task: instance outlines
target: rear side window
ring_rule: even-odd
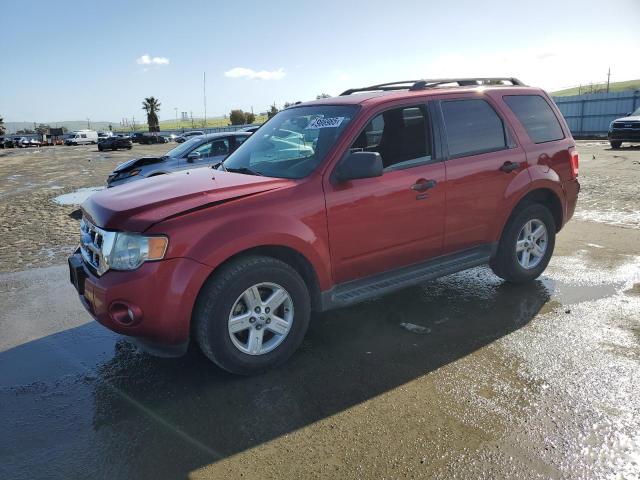
[[[467,156],[501,150],[508,148],[507,135],[502,121],[495,111],[485,100],[475,99],[466,99],[462,100],[453,100],[440,102],[445,124],[449,153],[451,157]]]
[[[541,143],[563,139],[564,135],[559,122],[553,111],[545,99],[538,95],[519,95],[515,96],[503,96],[504,100],[522,124],[527,132],[529,136],[534,143]]]

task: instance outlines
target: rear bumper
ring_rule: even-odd
[[[579,182],[576,178],[563,183],[563,188],[565,195],[566,202],[565,203],[565,212],[563,222],[563,226],[571,219],[574,214],[577,203],[578,195],[581,187]]]
[[[143,347],[155,354],[174,356],[186,350],[190,336],[190,326],[192,311],[200,288],[211,272],[211,268],[188,258],[167,259],[157,262],[147,262],[135,271],[110,271],[98,278],[83,262],[80,253],[76,252],[69,259],[71,279],[76,287],[81,302],[94,319],[109,329],[121,334],[140,338]],[[127,309],[135,315],[132,321],[127,314]]]

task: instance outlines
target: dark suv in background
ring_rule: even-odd
[[[608,133],[608,137],[611,147],[614,149],[620,148],[623,142],[640,143],[640,108],[639,108],[625,117],[619,118],[611,122]]]
[[[110,136],[112,137],[100,138],[98,142],[98,150],[101,151],[107,150],[128,149],[132,149],[132,144],[131,140],[127,137],[115,136]]]

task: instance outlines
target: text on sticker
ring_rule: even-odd
[[[316,117],[310,121],[306,128],[307,129],[333,128],[339,127],[345,117],[334,117],[324,118]]]

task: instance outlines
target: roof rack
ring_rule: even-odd
[[[461,87],[466,86],[498,85],[525,86],[525,84],[516,78],[510,77],[483,77],[481,78],[461,78],[439,79],[432,79],[414,80],[391,82],[360,88],[354,88],[344,91],[340,96],[349,95],[359,92],[376,91],[410,90],[411,91],[433,88],[448,84],[456,84]]]

